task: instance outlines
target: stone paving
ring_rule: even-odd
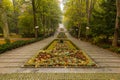
[[[31,57],[37,53],[37,51],[38,51],[49,44],[54,38],[55,37],[52,37],[45,39],[41,41],[28,45],[22,47],[9,51],[6,52],[2,54],[0,54],[0,73],[10,73],[17,72],[18,69],[22,69],[22,67],[27,60],[31,58]]]
[[[43,48],[47,45],[53,40],[54,40],[54,37],[51,37],[35,43],[18,48],[4,53],[2,54],[0,54],[0,73],[42,73],[40,72],[45,73],[120,73],[120,56],[115,53],[109,51],[98,47],[87,42],[81,41],[76,39],[72,37],[67,33],[66,33],[69,39],[75,43],[79,48],[83,50],[95,61],[98,66],[98,67],[94,68],[96,67],[90,68],[23,68],[24,63],[34,55],[35,55],[36,52]]]

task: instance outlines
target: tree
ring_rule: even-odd
[[[5,41],[8,43],[10,42],[9,32],[9,28],[7,18],[6,9],[5,9],[7,5],[6,6],[7,2],[5,0],[1,0],[0,5],[1,14],[0,18],[1,16],[2,26],[3,32]]]
[[[119,20],[120,14],[120,0],[116,0],[116,6],[117,10],[116,21],[114,33],[114,36],[112,46],[117,47],[118,43],[118,36],[119,30],[118,32],[120,24],[120,18]]]
[[[48,33],[51,31],[53,31],[54,32],[60,21],[61,12],[60,9],[58,2],[58,0],[36,0],[36,4],[35,2],[36,6],[36,13],[39,18],[36,19],[41,22],[37,22],[40,23],[39,26],[42,26],[43,31],[42,29],[44,35],[50,34]]]
[[[38,37],[37,31],[35,27],[37,26],[36,14],[35,1],[36,0],[32,0],[33,13],[34,24],[35,32],[35,38],[39,38]]]
[[[100,38],[104,39],[104,41],[108,42],[109,39],[112,35],[113,37],[113,27],[115,23],[115,18],[116,14],[115,11],[116,13],[115,1],[111,0],[101,0],[100,2],[96,2],[97,6],[96,4],[94,9],[93,9],[91,21],[90,23],[91,27],[91,34],[93,37],[94,38],[99,37],[97,38],[102,37]]]
[[[41,35],[39,36],[43,35],[45,36],[50,34],[54,32],[60,21],[61,12],[60,9],[58,2],[58,0],[32,0],[32,2],[29,1],[29,3],[32,3],[32,7],[31,4],[28,4],[24,3],[25,7],[26,5],[27,7],[22,9],[22,10],[25,9],[23,13],[19,16],[20,31],[22,32],[22,31],[26,33],[28,31],[26,31],[22,29],[26,27],[25,26],[27,27],[25,28],[29,28],[29,26],[31,28],[29,32],[31,32],[33,35],[33,31],[32,29],[34,29],[34,31],[36,38],[37,36]],[[28,20],[26,23],[26,21],[29,17],[30,19],[32,18],[27,16],[33,16],[33,19],[32,20]],[[35,26],[39,26],[39,29],[35,30]],[[33,23],[28,23],[32,21],[33,21]],[[34,27],[32,28],[31,27],[32,25]],[[28,26],[25,25],[30,25]],[[38,35],[37,34],[38,31]],[[23,23],[25,24],[22,24]]]
[[[18,33],[19,33],[18,26],[18,15],[19,17],[18,12],[19,11],[18,8],[20,7],[17,6],[19,1],[15,0],[12,0],[13,4],[14,14],[13,19],[15,20],[13,20],[15,28],[15,32]]]
[[[66,21],[64,22],[68,24],[65,26],[68,26],[70,28],[74,29],[74,31],[75,33],[77,29],[77,37],[80,38],[81,33],[82,29],[81,31],[82,27],[82,26],[85,22],[86,23],[87,18],[86,17],[86,9],[84,8],[86,8],[85,4],[87,3],[83,0],[70,0],[66,2],[65,7],[65,13],[64,13]],[[77,28],[72,28],[73,26]]]
[[[94,8],[94,5],[96,1],[94,0],[86,0],[86,8],[87,20],[87,26],[91,25],[90,24],[90,20],[93,8]]]

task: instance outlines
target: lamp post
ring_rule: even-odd
[[[78,36],[79,32],[78,34],[78,29],[76,29],[75,36],[77,34],[76,38],[80,39],[79,38]]]
[[[90,28],[87,26],[86,29],[86,40],[88,37],[88,32]]]
[[[35,38],[38,38],[38,32],[39,26],[35,26]]]

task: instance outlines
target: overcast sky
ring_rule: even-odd
[[[59,0],[60,2],[60,6],[62,11],[64,6],[63,5],[63,0]]]

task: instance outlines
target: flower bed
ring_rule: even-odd
[[[45,50],[40,50],[34,57],[29,60],[28,61],[25,65],[27,67],[83,67],[96,66],[94,62],[81,50],[77,50],[79,49],[75,46],[74,46],[72,42],[68,40],[63,40],[63,42],[61,42],[61,41],[57,39],[53,41],[50,45],[45,48]]]
[[[57,36],[57,38],[67,38],[67,37],[64,32],[60,32]]]
[[[50,45],[45,48],[45,50],[52,50],[53,49],[60,50],[58,49],[63,50],[75,50],[80,49],[78,47],[74,46],[72,42],[69,40],[56,39],[50,44]],[[62,42],[60,41],[62,40]]]

